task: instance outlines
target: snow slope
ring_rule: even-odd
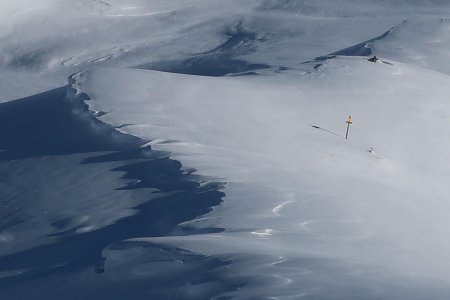
[[[195,225],[224,227],[224,233],[192,238],[162,239],[201,253],[216,254],[244,253],[274,256],[273,263],[282,257],[288,261],[306,257],[337,260],[347,265],[362,264],[368,269],[362,271],[358,265],[349,269],[360,272],[359,277],[365,286],[393,275],[392,284],[405,281],[413,287],[415,281],[428,280],[440,282],[448,276],[448,241],[445,237],[450,224],[446,215],[448,208],[446,183],[449,179],[447,154],[450,149],[448,123],[449,102],[445,100],[449,92],[449,77],[434,71],[397,62],[373,64],[360,57],[351,58],[339,57],[328,61],[319,69],[307,75],[293,71],[273,76],[214,78],[134,70],[98,70],[77,75],[76,87],[90,96],[89,109],[102,112],[101,121],[120,127],[120,131],[153,140],[152,149],[167,151],[186,168],[195,168],[198,174],[222,179],[226,183],[224,204]],[[267,275],[288,277],[289,284],[278,286],[282,290],[292,291],[305,275],[290,277],[274,265]],[[354,119],[349,140],[344,140],[346,118],[350,113]],[[264,290],[261,294],[276,296],[284,293],[270,285],[270,292]],[[313,128],[310,124],[336,132],[339,136]],[[319,279],[315,277],[314,284],[322,285]],[[256,275],[261,266],[253,266]],[[440,289],[449,284],[444,281]]]
[[[0,4],[0,87],[2,91],[0,101],[13,100],[65,85],[68,75],[91,68],[112,67],[134,67],[188,73],[217,73],[221,74],[251,71],[261,65],[273,67],[292,67],[318,56],[328,54],[377,36],[405,20],[443,18],[450,7],[448,1],[363,1],[349,0],[317,1],[251,0],[243,2],[235,0],[226,2],[205,0],[186,1],[98,0],[3,0]]]
[[[445,18],[441,18],[433,20],[414,20],[406,21],[400,26],[391,32],[389,36],[384,40],[375,42],[372,46],[375,52],[382,56],[388,57],[405,63],[418,65],[427,68],[448,74],[450,73],[450,66],[447,58],[449,54],[448,47],[450,43],[449,37],[450,25],[450,20]]]
[[[0,230],[0,296],[17,300],[40,294],[43,299],[114,298],[241,299],[448,299],[449,291],[448,191],[449,112],[448,20],[449,2],[437,0],[419,1],[298,1],[270,0],[234,1],[109,1],[67,0],[3,1],[0,5],[0,102],[63,86],[69,76],[69,86],[0,105],[0,156],[2,219]],[[348,114],[354,118],[348,141],[344,137]],[[383,62],[371,63],[360,55],[378,55]]]

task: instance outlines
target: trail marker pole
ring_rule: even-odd
[[[348,136],[349,128],[352,123],[352,118],[353,117],[349,116],[346,122],[347,123],[347,127],[346,134],[345,138],[348,139]]]

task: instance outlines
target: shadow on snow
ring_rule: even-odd
[[[161,193],[161,197],[144,202],[136,207],[137,213],[119,220],[113,224],[93,231],[78,234],[65,228],[66,220],[59,220],[51,224],[59,231],[52,237],[54,242],[0,257],[0,271],[5,272],[23,269],[27,272],[0,277],[0,295],[6,292],[6,298],[27,297],[46,299],[51,298],[79,299],[80,295],[89,298],[107,296],[112,299],[142,299],[143,295],[164,299],[172,297],[190,299],[182,288],[183,284],[192,284],[196,282],[220,282],[214,274],[214,270],[229,263],[173,248],[164,249],[166,261],[179,260],[189,262],[193,265],[183,276],[172,276],[163,284],[160,277],[128,284],[135,290],[130,294],[126,283],[116,284],[105,279],[98,287],[86,289],[81,286],[69,288],[64,284],[58,289],[51,288],[52,283],[42,283],[45,278],[71,279],[78,272],[86,272],[100,278],[109,272],[102,254],[105,248],[135,247],[146,248],[148,260],[158,260],[162,250],[155,245],[121,241],[129,238],[174,235],[186,235],[221,231],[217,228],[207,228],[200,230],[182,228],[179,224],[209,212],[215,206],[221,203],[223,195],[221,182],[200,187],[199,178],[182,170],[180,163],[167,157],[162,153],[155,153],[148,149],[139,148],[143,141],[135,137],[121,134],[94,118],[83,101],[88,100],[86,95],[69,95],[72,91],[65,86],[39,95],[0,104],[0,173],[8,175],[7,162],[11,160],[68,154],[86,153],[90,156],[83,163],[90,164],[116,161],[121,165],[113,171],[125,172],[124,179],[134,179],[135,184],[124,185],[121,189],[157,188]],[[236,288],[238,283],[223,281],[198,299]],[[34,294],[40,289],[45,289],[45,284],[49,288],[43,293]],[[0,232],[9,226],[0,222]],[[40,282],[41,288],[34,288],[33,282]],[[111,199],[108,201],[120,201],[120,199]],[[2,198],[0,190],[0,204]]]
[[[201,53],[195,55],[189,58],[180,60],[170,60],[155,62],[138,66],[136,68],[146,69],[185,74],[209,76],[222,76],[231,74],[240,75],[257,75],[256,70],[271,68],[270,65],[258,63],[250,63],[237,57],[253,52],[256,43],[265,41],[267,37],[259,37],[256,33],[250,32],[242,28],[242,24],[238,23],[234,28],[226,30],[224,34],[226,38],[226,41],[214,49]]]

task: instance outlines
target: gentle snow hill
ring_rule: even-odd
[[[431,19],[418,19],[408,20],[397,26],[384,38],[373,42],[367,45],[374,53],[380,57],[388,57],[394,60],[410,64],[413,64],[432,69],[450,75],[450,63],[448,59],[450,55],[450,19],[442,18],[432,20]]]
[[[450,149],[448,115],[450,104],[446,99],[450,91],[450,78],[438,72],[393,61],[388,64],[373,64],[360,57],[339,57],[325,62],[321,68],[307,75],[291,71],[273,76],[211,78],[141,70],[99,70],[76,74],[73,86],[91,98],[87,103],[91,110],[103,112],[99,119],[114,126],[121,126],[120,131],[154,141],[152,149],[168,151],[187,168],[195,168],[198,175],[211,176],[227,181],[225,203],[197,224],[225,227],[225,233],[210,236],[162,239],[167,242],[208,254],[251,253],[292,260],[311,256],[340,261],[348,265],[361,264],[370,266],[363,271],[354,266],[364,284],[377,283],[387,276],[392,276],[393,284],[411,284],[427,280],[442,288],[447,285],[449,252],[447,235],[450,221],[445,215],[449,208],[447,183],[449,179],[447,154]],[[277,287],[291,291],[302,276],[282,274],[285,270],[256,264],[245,268],[273,276],[277,275],[288,277],[290,282]],[[344,140],[346,117],[351,114],[354,120],[348,140]],[[312,286],[322,284],[312,269]],[[313,128],[310,124],[335,132],[340,136]],[[286,293],[272,286],[270,293],[275,295]],[[338,279],[332,281],[339,285]]]

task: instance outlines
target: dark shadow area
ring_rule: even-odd
[[[66,97],[67,87],[62,87],[41,94],[0,104],[0,149],[5,150],[0,155],[0,160],[17,159],[47,155],[57,155],[104,151],[121,151],[136,148],[141,141],[137,138],[125,135],[119,135],[112,127],[104,125],[92,118],[91,113],[87,111],[87,106],[83,101],[87,99],[87,95],[80,95],[76,97]],[[96,125],[93,130],[92,125]]]
[[[11,160],[68,154],[90,153],[84,164],[93,164],[107,162],[119,162],[120,166],[110,172],[120,171],[125,173],[124,178],[133,182],[117,189],[132,190],[150,188],[157,189],[161,195],[155,198],[155,191],[149,196],[149,200],[135,207],[137,214],[123,218],[111,225],[85,233],[77,233],[76,228],[67,229],[68,220],[58,220],[51,225],[58,229],[57,233],[52,235],[53,243],[39,246],[26,250],[5,255],[0,258],[0,272],[12,272],[16,270],[27,270],[21,273],[0,277],[0,299],[3,291],[8,291],[6,299],[21,299],[28,297],[35,299],[50,299],[48,295],[62,299],[78,299],[69,288],[66,293],[49,292],[32,296],[35,290],[24,291],[22,287],[33,286],[33,282],[39,282],[47,278],[71,278],[75,273],[87,270],[97,276],[104,276],[109,270],[104,267],[105,259],[102,255],[104,249],[130,238],[175,235],[186,235],[222,231],[218,228],[190,229],[177,225],[211,211],[213,207],[221,203],[224,195],[221,191],[223,184],[219,182],[200,186],[200,178],[183,171],[180,163],[167,157],[164,153],[157,153],[148,148],[143,149],[138,147],[145,142],[137,138],[116,132],[113,128],[95,119],[88,110],[84,100],[88,99],[86,95],[71,95],[72,91],[65,86],[39,95],[0,104],[0,156],[0,168],[5,168],[2,163]],[[190,283],[192,280],[217,281],[215,276],[208,277],[209,271],[224,265],[222,261],[212,259],[191,253],[183,253],[186,258],[196,262],[196,273],[184,278],[173,279]],[[126,299],[142,299],[143,295],[154,294],[160,295],[156,299],[171,299],[171,290],[151,291],[158,285],[151,282],[137,284],[124,282],[137,289],[132,295],[128,295]],[[87,292],[83,299],[90,299],[96,295],[100,296],[115,288],[110,285],[101,285],[93,292]],[[222,283],[221,288],[215,289],[214,294],[238,287],[237,283]],[[172,248],[168,250],[174,259],[179,256],[181,249]],[[107,298],[114,299],[124,299],[125,294],[118,293]],[[22,291],[16,298],[12,291]],[[155,251],[160,249],[156,246],[147,246]],[[184,299],[181,291],[176,299]],[[2,171],[7,177],[8,169]],[[107,201],[119,201],[122,199],[111,199]],[[81,295],[83,287],[79,287]]]
[[[256,70],[271,68],[270,64],[250,63],[237,57],[255,51],[256,43],[263,42],[268,38],[266,36],[260,37],[255,33],[246,31],[239,22],[234,28],[226,30],[224,34],[227,40],[214,49],[201,53],[195,55],[187,59],[155,62],[138,66],[136,68],[162,71],[176,73],[209,76],[222,76],[230,74],[238,74],[243,73],[246,75],[257,75]]]

